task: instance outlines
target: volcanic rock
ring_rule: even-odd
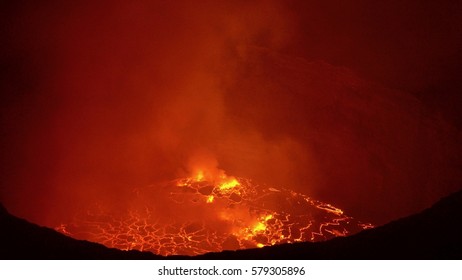
[[[213,253],[192,257],[180,256],[168,257],[174,259],[462,259],[462,228],[457,225],[462,218],[462,190],[442,199],[432,207],[418,214],[397,220],[383,226],[363,231],[355,235],[347,237],[340,237],[324,242],[307,242],[272,246],[259,249],[253,249]],[[5,241],[0,252],[0,259],[160,259],[161,257],[148,252],[124,251],[108,248],[102,245],[84,241],[79,241],[56,232],[51,229],[38,226],[4,212],[0,217],[0,238]],[[238,242],[230,237],[222,247],[231,249]]]

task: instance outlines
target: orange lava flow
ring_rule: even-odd
[[[343,211],[331,205],[314,200],[307,196],[285,189],[269,188],[263,185],[259,185],[247,179],[222,176],[217,180],[207,181],[200,172],[196,176],[177,180],[160,185],[151,186],[137,190],[138,199],[135,207],[118,211],[93,210],[76,216],[73,221],[59,225],[54,229],[67,235],[80,239],[85,239],[123,250],[136,249],[162,255],[195,255],[211,252],[269,246],[277,244],[307,241],[323,241],[334,237],[349,235],[374,226],[370,224],[357,222],[354,218],[344,215]],[[162,202],[162,207],[158,207],[155,201]]]

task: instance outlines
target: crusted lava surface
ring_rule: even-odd
[[[136,189],[132,206],[125,209],[109,210],[98,207],[79,213],[72,221],[56,226],[56,230],[74,238],[93,241],[115,249],[148,251],[160,255],[196,255],[212,252],[264,247],[280,244],[308,241],[324,241],[339,236],[352,235],[373,225],[366,223],[362,223],[344,214],[342,210],[331,205],[312,199],[308,196],[287,189],[270,187],[257,184],[248,179],[231,177],[213,181],[191,178],[180,179],[165,183]]]

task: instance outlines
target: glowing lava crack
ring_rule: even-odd
[[[284,189],[278,189],[256,184],[247,179],[221,176],[219,180],[206,181],[203,175],[199,174],[195,177],[176,180],[162,185],[150,186],[136,190],[136,197],[131,206],[124,210],[110,211],[98,209],[77,215],[73,221],[56,227],[57,230],[75,238],[88,240],[124,250],[135,249],[147,251],[162,255],[195,255],[208,252],[260,247],[283,243],[306,241],[320,241],[356,233],[373,225],[365,224],[345,215],[343,211],[331,205],[314,200],[307,196]]]

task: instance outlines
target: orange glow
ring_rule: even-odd
[[[462,182],[460,132],[461,118],[452,119],[450,111],[459,116],[458,103],[448,101],[460,99],[460,16],[452,13],[446,18],[447,4],[393,6],[316,4],[312,1],[201,1],[200,5],[190,1],[87,1],[78,4],[68,1],[44,5],[22,0],[18,5],[2,5],[2,36],[8,43],[1,46],[4,72],[1,88],[1,157],[2,175],[1,202],[14,214],[41,225],[120,248],[134,248],[143,244],[144,249],[167,254],[206,252],[230,247],[243,248],[287,242],[317,240],[350,234],[355,231],[346,224],[352,218],[346,215],[358,215],[381,224],[422,209],[443,195],[457,190]],[[308,194],[320,197],[349,211],[311,199]],[[80,217],[76,224],[89,226],[85,230],[71,226],[75,216]],[[245,178],[270,184],[270,188],[257,185]],[[376,10],[386,14],[375,19]],[[443,8],[433,13],[431,7]]]
[[[329,204],[324,204],[326,205],[320,205],[316,206],[320,209],[322,209],[324,210],[335,214],[340,216],[341,215],[343,214],[343,211],[340,209],[333,206]]]
[[[232,178],[226,179],[225,177],[225,181],[220,183],[218,187],[219,187],[220,190],[224,191],[228,191],[228,190],[240,185],[237,179],[230,177]]]
[[[240,185],[239,181],[235,177],[231,176],[227,176],[225,172],[213,166],[209,166],[213,164],[196,163],[202,168],[194,168],[198,171],[193,172],[191,178],[187,178],[179,181],[177,185],[182,186],[187,185],[190,181],[201,182],[207,181],[217,186],[220,191],[226,192]]]
[[[271,213],[260,218],[258,223],[253,227],[252,232],[255,233],[259,233],[263,232],[267,229],[267,225],[266,224],[268,221],[269,220],[273,218],[273,216]]]
[[[204,180],[205,176],[204,178],[204,172],[201,170],[199,170],[196,175],[194,179],[196,182],[200,182]]]
[[[307,196],[292,191],[255,184],[251,180],[226,176],[224,172],[217,172],[213,182],[207,180],[210,171],[201,169],[200,173],[194,173],[191,177],[178,179],[165,184],[163,188],[155,187],[143,188],[136,191],[141,200],[137,208],[123,215],[101,212],[87,213],[68,224],[60,224],[56,230],[76,238],[98,242],[107,246],[127,250],[133,249],[150,251],[162,255],[194,255],[226,249],[260,248],[277,244],[307,241],[322,241],[338,236],[345,236],[373,226],[371,224],[361,223],[343,214],[342,210],[329,204],[314,200]],[[160,197],[172,202],[159,209],[151,207],[151,198]],[[273,202],[276,197],[283,197],[287,204],[283,208]],[[305,214],[298,213],[302,207]],[[155,211],[161,211],[161,217]]]
[[[254,226],[253,231],[254,232],[264,232],[266,229],[266,225],[264,223],[260,222],[258,223],[256,223],[258,224]]]

